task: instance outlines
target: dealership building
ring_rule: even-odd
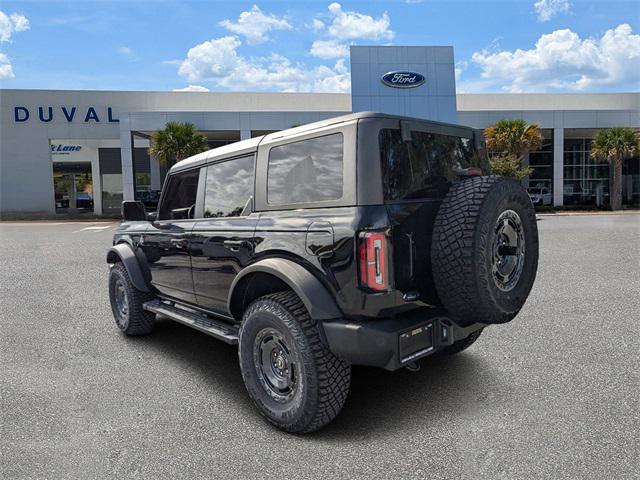
[[[528,164],[534,171],[526,182],[530,188],[539,188],[549,192],[549,201],[555,205],[595,205],[608,203],[610,172],[608,164],[589,159],[590,141],[599,130],[614,127],[629,127],[640,130],[640,93],[572,94],[474,94],[456,93],[453,48],[445,46],[429,47],[351,47],[351,94],[311,93],[132,92],[112,91],[0,90],[0,214],[36,212],[61,213],[81,211],[109,214],[117,213],[122,200],[137,199],[152,202],[160,189],[166,171],[148,152],[150,136],[170,121],[189,122],[206,136],[211,149],[231,142],[355,111],[377,111],[483,128],[503,119],[522,119],[539,124],[545,139],[541,149],[528,155]],[[623,204],[639,206],[640,200],[640,158],[626,161],[623,170]]]

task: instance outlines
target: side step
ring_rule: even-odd
[[[181,308],[173,306],[160,300],[156,299],[143,304],[143,308],[148,311],[166,316],[173,320],[181,323],[212,336],[225,342],[234,345],[238,344],[239,329],[235,326],[219,320],[216,320],[201,314]]]

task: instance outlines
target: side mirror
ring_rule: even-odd
[[[152,211],[154,212],[149,212],[146,214],[147,218],[147,220],[151,222],[155,222],[157,219],[158,214],[157,211]]]
[[[122,201],[121,211],[122,217],[124,221],[146,221],[147,217],[144,205],[142,202],[136,201]]]

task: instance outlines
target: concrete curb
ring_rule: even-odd
[[[626,211],[566,211],[550,212],[536,213],[537,216],[576,216],[599,215],[640,215],[640,210],[628,210]]]

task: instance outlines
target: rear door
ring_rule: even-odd
[[[162,294],[184,302],[195,303],[195,298],[189,253],[189,245],[191,233],[195,224],[194,218],[198,215],[197,208],[198,186],[201,181],[201,169],[194,169],[189,171],[171,174],[168,179],[161,200],[157,220],[153,222],[143,236],[139,245],[145,253],[151,273],[151,282]]]
[[[254,187],[254,154],[221,161],[208,166],[202,171],[205,176],[203,202],[203,217],[195,225],[191,236],[190,248],[195,295],[198,305],[222,314],[227,314],[227,300],[231,284],[239,271],[249,263],[254,252],[254,233],[259,215],[252,212],[251,204]]]

